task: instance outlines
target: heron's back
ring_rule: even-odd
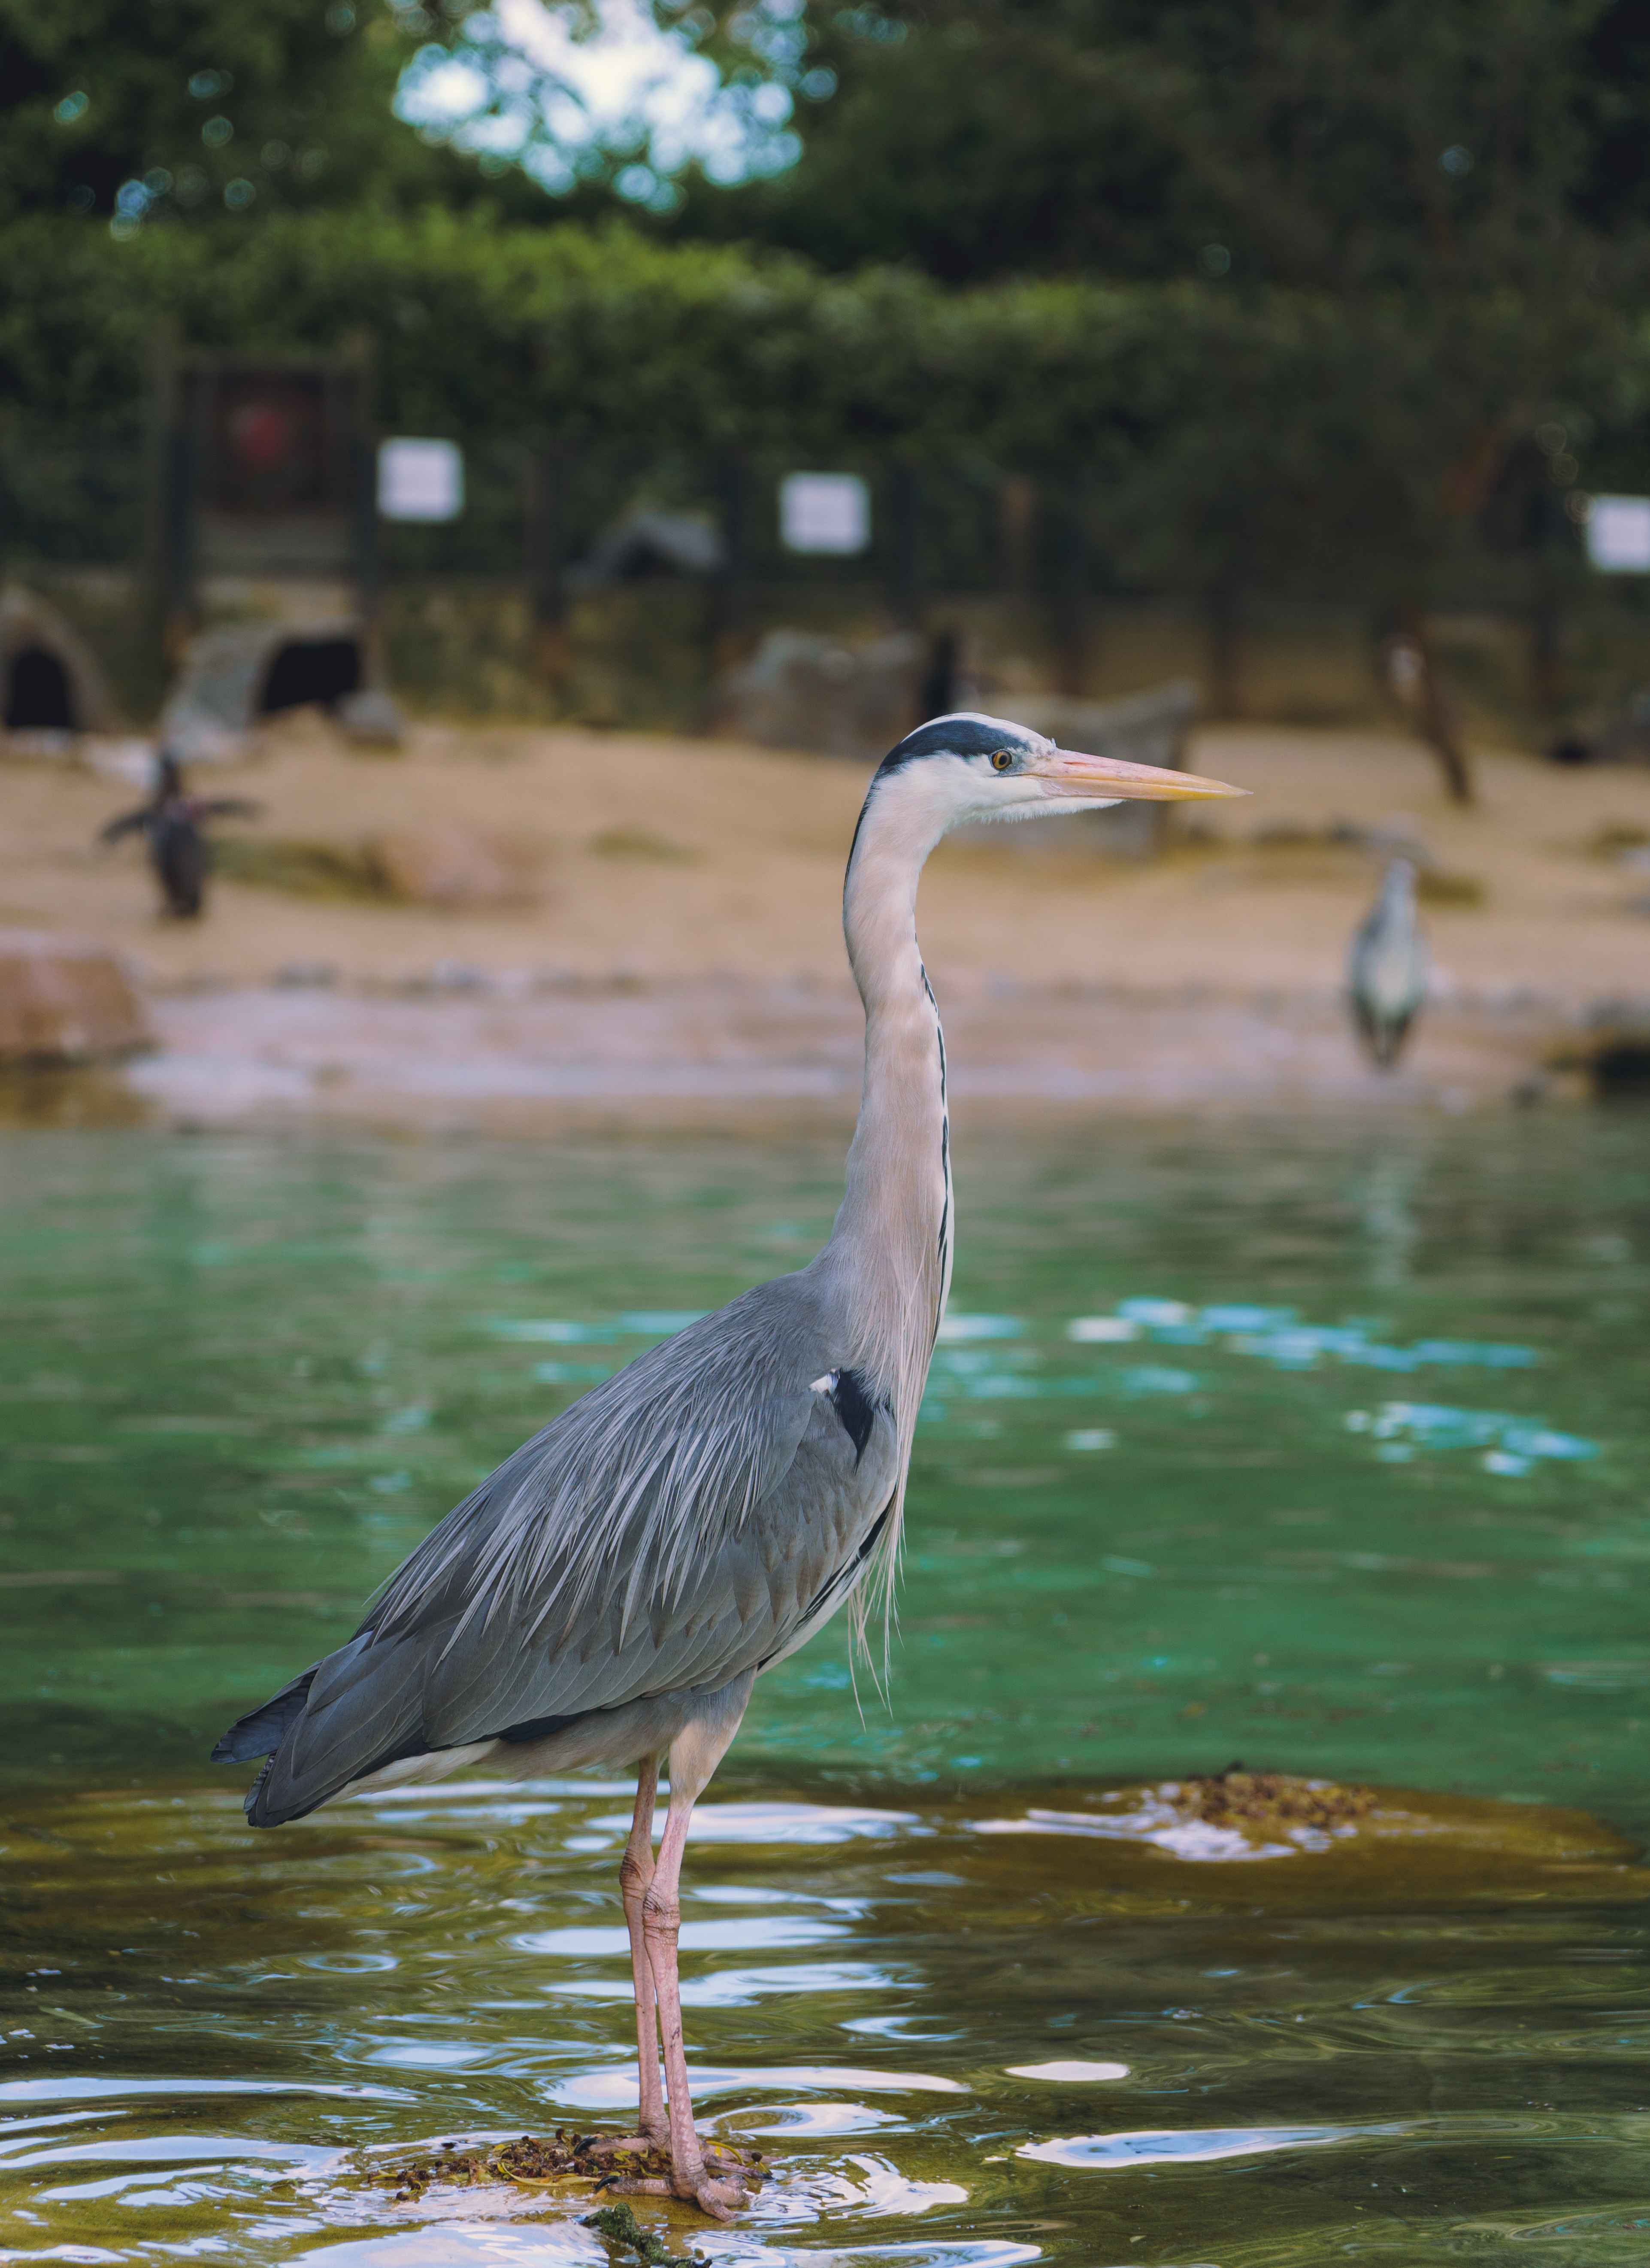
[[[359,1779],[416,1757],[534,1734],[759,1671],[799,1644],[851,1594],[899,1477],[898,1437],[886,1398],[851,1365],[848,1317],[837,1312],[829,1272],[815,1267],[754,1291],[648,1352],[578,1402],[504,1463],[402,1563],[351,1640],[226,1734],[216,1755],[270,1757],[247,1801],[253,1823],[271,1825],[312,1810]]]

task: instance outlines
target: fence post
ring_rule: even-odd
[[[526,461],[524,488],[524,574],[529,603],[531,673],[549,688],[559,691],[565,683],[571,666],[567,628],[565,491],[566,452],[564,445],[552,443],[530,450]]]
[[[385,574],[378,505],[378,435],[374,417],[375,344],[372,333],[364,327],[351,330],[343,338],[328,389],[339,403],[339,418],[343,427],[349,477],[350,551],[362,630],[363,681],[369,685],[384,682],[386,669],[382,605]]]
[[[718,678],[739,660],[743,615],[748,486],[745,461],[737,453],[728,452],[717,460],[715,486],[722,552],[721,563],[708,581],[706,617],[709,695],[713,703]]]
[[[1036,484],[1028,476],[1009,474],[1001,480],[998,490],[998,524],[1004,586],[1013,600],[1024,607],[1029,604],[1035,589],[1035,526],[1039,498]]]
[[[1546,528],[1543,527],[1532,563],[1530,602],[1528,622],[1529,700],[1544,723],[1562,718],[1566,705],[1563,609],[1564,587]]]
[[[195,610],[193,528],[196,464],[177,336],[172,325],[158,324],[150,339],[149,375],[150,476],[146,549],[151,566],[149,624],[164,669],[177,665],[194,627]]]
[[[1062,500],[1057,515],[1058,551],[1051,614],[1057,659],[1057,690],[1067,697],[1080,697],[1085,691],[1089,652],[1087,553],[1084,486],[1076,483]]]
[[[923,612],[922,507],[921,484],[916,468],[906,459],[896,458],[890,468],[888,488],[891,534],[889,555],[888,602],[892,613],[903,628],[918,628]]]
[[[383,576],[377,504],[377,452],[370,432],[358,429],[351,435],[350,446],[352,562],[362,625],[365,683],[379,682],[384,669],[382,614]]]
[[[195,498],[196,454],[194,436],[185,423],[168,423],[161,438],[160,553],[160,640],[163,660],[171,667],[181,659],[195,622],[194,520]]]
[[[1208,716],[1214,719],[1238,719],[1243,715],[1243,657],[1241,590],[1235,564],[1228,561],[1205,586],[1202,594]]]

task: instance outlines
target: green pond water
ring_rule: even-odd
[[[957,2268],[1484,2259],[1587,2264],[1650,2260],[1650,1944],[1638,1852],[1650,1838],[1650,1124],[1641,1116],[961,1130],[959,1270],[913,1465],[902,1616],[885,1702],[836,1626],[761,1683],[740,1742],[700,1811],[684,1881],[683,1990],[701,2117],[774,2154],[777,2175],[729,2230],[644,2203],[644,2219],[717,2262]],[[335,2268],[603,2262],[580,2201],[500,2191],[397,2203],[370,2168],[445,2139],[622,2124],[636,2091],[624,1938],[614,1889],[629,1793],[618,1781],[454,1782],[355,1801],[274,1836],[243,1828],[240,1772],[203,1761],[222,1725],[349,1633],[366,1592],[472,1482],[570,1397],[679,1320],[808,1256],[836,1201],[839,1139],[644,1138],[520,1143],[180,1138],[135,1131],[17,1132],[0,1139],[0,2261],[325,2263]],[[1432,1793],[1386,1844],[1193,1825],[1147,1786],[1243,1762]]]

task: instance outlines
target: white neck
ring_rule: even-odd
[[[865,1071],[860,1111],[847,1164],[845,1192],[827,1250],[829,1261],[846,1269],[859,1344],[855,1356],[894,1403],[896,1425],[907,1448],[950,1281],[953,1219],[943,1035],[916,938],[915,905],[920,870],[946,822],[919,778],[895,772],[873,788],[864,809],[844,882],[843,918],[849,957],[866,1013]]]

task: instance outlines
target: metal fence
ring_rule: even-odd
[[[486,614],[482,586],[509,585],[517,645],[546,655],[584,593],[666,577],[677,582],[681,601],[653,610],[702,649],[702,674],[719,672],[749,638],[776,622],[862,625],[872,614],[939,632],[948,617],[935,602],[1011,600],[1014,639],[1029,630],[1053,680],[1072,693],[1094,681],[1116,690],[1103,623],[1158,603],[1185,619],[1173,652],[1150,650],[1138,675],[1201,674],[1211,705],[1223,712],[1263,698],[1278,714],[1349,709],[1352,678],[1370,670],[1372,603],[1355,585],[1267,592],[1212,580],[1175,590],[1145,578],[1107,520],[1105,495],[1080,468],[1036,482],[978,456],[916,459],[883,446],[843,449],[826,465],[778,447],[720,453],[558,443],[552,434],[451,433],[464,453],[464,510],[432,525],[388,519],[374,512],[372,448],[359,434],[351,443],[350,496],[336,512],[330,570],[308,579],[356,582],[365,616],[394,597],[409,639],[426,638],[435,601],[420,615],[420,592],[454,593],[453,621]],[[180,635],[202,618],[216,550],[189,533],[208,517],[188,505],[188,452],[139,403],[92,427],[0,413],[0,567],[26,583],[33,570],[135,569],[130,625],[107,631],[118,675],[144,687],[181,649]],[[1450,666],[1468,696],[1508,716],[1524,705],[1549,715],[1641,683],[1650,590],[1589,587],[1584,569],[1475,534],[1430,578],[1436,609],[1498,625],[1502,645],[1457,639]],[[864,545],[837,553],[798,550],[784,540],[779,499],[788,477],[810,471],[857,477],[870,504]],[[1293,630],[1287,659],[1265,664],[1263,688],[1249,667],[1277,608],[1346,616],[1335,637],[1367,649],[1330,669]],[[303,553],[283,549],[252,515],[235,527],[236,573],[298,578]],[[470,629],[454,630],[438,659],[450,677]],[[654,539],[674,524],[680,556]]]
[[[1055,592],[1071,584],[1116,585],[1116,565],[1081,534],[1072,482],[1034,497],[1029,483],[977,457],[921,462],[872,449],[838,453],[829,466],[777,450],[711,454],[606,446],[570,448],[520,436],[454,434],[465,455],[465,505],[459,518],[432,525],[378,520],[372,571],[381,578],[524,578],[543,611],[553,614],[569,589],[600,578],[603,545],[639,514],[697,522],[709,536],[715,563],[703,571],[729,585],[876,586],[902,615],[914,611],[925,588],[983,594],[1009,588]],[[0,418],[0,558],[12,565],[134,567],[166,540],[169,489],[178,472],[139,417],[91,431]],[[796,551],[782,540],[778,497],[786,476],[805,470],[853,475],[865,483],[871,509],[865,548],[840,554]],[[280,544],[270,541],[269,572],[284,572]],[[257,551],[255,527],[247,527],[249,555]]]

